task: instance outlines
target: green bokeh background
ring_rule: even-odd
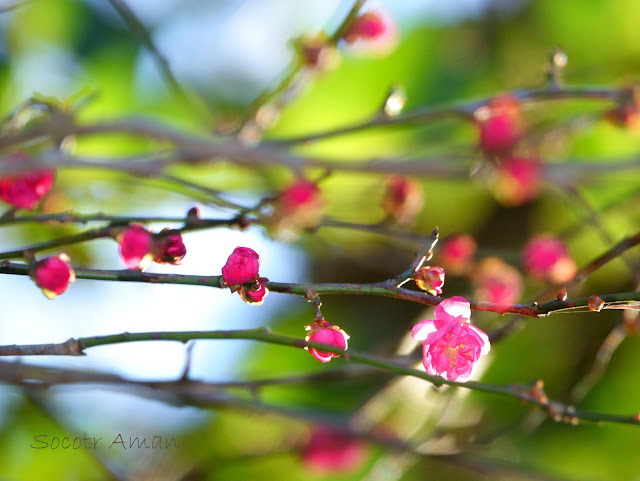
[[[543,86],[545,61],[554,47],[561,46],[570,58],[564,77],[568,85],[623,85],[635,79],[640,63],[640,44],[637,33],[640,3],[635,0],[537,0],[517,2],[490,2],[482,17],[442,22],[424,16],[401,22],[399,46],[387,57],[361,56],[343,49],[338,68],[318,75],[283,112],[278,126],[267,133],[267,140],[309,133],[362,120],[373,114],[392,84],[403,85],[409,98],[405,109],[462,102],[520,88]],[[388,413],[377,421],[401,437],[411,424],[425,422],[414,441],[433,435],[433,425],[446,414],[445,426],[470,426],[478,441],[462,454],[517,464],[522,471],[539,473],[539,479],[508,469],[485,473],[434,457],[416,458],[393,476],[391,467],[401,456],[371,445],[367,463],[351,474],[331,474],[327,479],[363,479],[383,464],[387,473],[366,479],[438,480],[525,479],[622,480],[640,479],[636,452],[640,435],[638,427],[603,424],[572,426],[543,419],[537,425],[529,407],[513,399],[484,394],[429,390],[421,383],[401,384],[391,387],[384,403]],[[0,61],[0,106],[5,113],[19,105],[19,58],[51,46],[69,53],[82,71],[71,79],[73,92],[98,94],[77,114],[85,122],[133,115],[149,117],[203,136],[242,114],[252,99],[228,100],[219,82],[246,82],[243,78],[210,79],[210,88],[200,92],[216,114],[214,124],[203,122],[202,114],[165,89],[152,98],[140,95],[135,79],[141,45],[126,27],[108,20],[85,2],[66,0],[33,0],[2,14],[5,54]],[[585,264],[610,247],[585,219],[585,209],[559,188],[548,185],[533,203],[510,209],[496,202],[486,182],[473,178],[454,179],[423,178],[426,206],[411,229],[424,235],[438,225],[443,236],[465,231],[478,239],[481,250],[499,252],[516,265],[519,251],[532,233],[545,232],[563,233],[579,266]],[[184,447],[165,455],[182,475],[166,470],[127,479],[280,480],[324,479],[302,466],[295,447],[309,434],[309,423],[275,416],[222,410],[197,427],[176,433]],[[522,330],[494,345],[482,381],[501,385],[544,379],[546,392],[553,399],[566,400],[571,387],[588,371],[604,338],[623,316],[618,312],[557,314],[527,321]],[[34,480],[108,479],[90,452],[35,451],[28,446],[35,433],[72,433],[78,427],[60,426],[24,397],[17,397],[0,428],[0,478]],[[479,159],[473,127],[458,120],[430,124],[381,128],[296,148],[298,153],[354,161],[376,157],[432,157],[456,152],[469,167]],[[410,263],[414,246],[369,234],[326,228],[297,241],[311,259],[310,281],[368,282],[394,276]],[[124,213],[174,199],[181,193],[152,188],[163,182],[100,172],[62,171],[44,210]],[[324,316],[349,331],[353,349],[390,357],[415,321],[429,314],[423,308],[388,299],[333,297],[324,300]],[[389,377],[380,375],[263,389],[260,400],[289,408],[320,411],[340,419],[358,410],[388,383]],[[580,189],[613,242],[636,232],[640,217],[637,195],[640,174],[630,171],[582,177]],[[638,135],[595,119],[544,150],[550,162],[627,160],[638,153]],[[613,357],[605,375],[578,407],[593,411],[626,415],[640,410],[640,389],[634,380],[640,357],[640,341],[634,337],[625,340]],[[381,220],[382,175],[335,172],[321,184],[331,218],[368,224]],[[220,163],[211,166],[171,167],[170,172],[213,188],[261,197],[279,190],[292,176],[282,168],[256,171]],[[246,379],[306,373],[344,367],[342,358],[323,366],[295,350],[257,344],[240,370]],[[578,115],[591,118],[611,107],[607,102],[573,101],[534,104],[525,112],[534,125],[559,126]],[[132,155],[162,146],[126,136],[98,136],[77,140],[77,155]],[[634,290],[631,274],[619,259],[598,271],[575,296]],[[312,315],[309,306],[302,302],[274,316],[269,325],[279,333],[298,336]],[[75,227],[37,227],[15,229],[14,235],[29,243],[72,232]],[[493,314],[474,314],[474,322],[488,331],[510,320]],[[91,266],[96,254],[88,246],[77,246],[70,252],[80,265]],[[472,295],[466,280],[449,279],[445,295]],[[529,300],[544,286],[529,282],[521,300]],[[102,186],[100,200],[90,190],[95,184]],[[118,456],[108,456],[110,464],[119,465]],[[179,8],[192,8],[198,2],[188,2]],[[636,249],[628,255],[638,261]]]

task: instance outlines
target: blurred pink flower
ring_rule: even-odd
[[[280,192],[274,205],[274,210],[269,223],[275,228],[277,236],[287,239],[294,239],[300,231],[316,228],[322,219],[325,203],[320,190],[316,184],[305,179],[300,178]]]
[[[68,255],[64,254],[58,254],[60,255],[44,258],[35,262],[35,268],[32,277],[45,296],[49,299],[53,299],[57,296],[65,292],[69,284],[75,280],[75,274],[70,265],[70,259]]]
[[[302,449],[301,454],[302,459],[306,467],[314,471],[329,472],[349,472],[355,470],[365,461],[366,449],[362,442],[338,430],[323,426],[319,426],[314,428],[308,441]]]
[[[530,276],[540,280],[556,283],[562,283],[570,281],[575,275],[577,271],[577,267],[575,262],[571,257],[565,243],[555,236],[548,234],[541,234],[532,238],[525,246],[523,254],[523,261],[525,268]]]
[[[55,171],[48,169],[38,169],[10,175],[0,176],[0,199],[17,208],[29,209],[33,209],[38,201],[52,188],[55,180]],[[26,154],[22,153],[13,153],[8,156],[9,162],[14,164],[30,158]]]
[[[479,108],[475,113],[476,123],[479,129],[479,145],[481,150],[490,155],[504,155],[510,152],[517,144],[524,133],[524,129],[521,108],[521,102],[515,97],[508,95],[493,98],[488,105]]]
[[[497,304],[512,304],[518,301],[522,293],[523,284],[520,272],[514,267],[508,264],[496,257],[490,257],[481,261],[476,270],[473,276],[474,282],[476,286],[476,296],[480,301],[489,302]]]
[[[394,49],[397,44],[398,38],[397,28],[395,23],[389,13],[382,9],[378,9],[362,13],[356,17],[350,24],[342,37],[347,44],[353,48],[370,53],[383,55],[388,53]]]
[[[245,247],[236,247],[227,260],[226,264],[222,269],[223,278],[226,284],[231,287],[253,282],[258,279],[258,275],[260,259],[258,254],[252,249]]]
[[[306,341],[332,345],[340,349],[346,350],[348,346],[347,340],[349,339],[349,335],[338,326],[332,324],[325,320],[319,320],[306,327],[308,334],[305,339]],[[329,362],[332,358],[339,357],[339,354],[319,351],[314,348],[307,348],[313,357],[319,361],[324,363]]]
[[[442,293],[442,289],[445,281],[445,272],[443,268],[438,266],[424,266],[414,273],[414,278],[416,283],[419,288],[434,296]]]
[[[461,275],[468,272],[472,263],[477,248],[477,244],[472,236],[465,234],[461,234],[451,236],[445,239],[442,245],[439,255],[439,259],[446,270],[455,275]]]
[[[435,309],[436,320],[423,320],[412,328],[412,335],[415,339],[423,341],[423,363],[428,374],[441,376],[451,381],[465,382],[471,377],[481,355],[487,354],[490,349],[490,342],[487,335],[481,330],[470,323],[470,304],[465,298],[457,296],[442,301]]]
[[[535,158],[521,157],[511,157],[503,161],[496,169],[493,178],[493,192],[497,199],[503,204],[507,206],[517,206],[522,205],[534,199],[538,194],[542,185],[543,171],[543,166],[539,159]]]
[[[401,175],[393,175],[386,180],[386,189],[382,201],[381,206],[388,218],[400,224],[407,224],[411,222],[422,209],[424,201],[422,186],[417,182]]]

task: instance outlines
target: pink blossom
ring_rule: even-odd
[[[539,159],[535,158],[521,157],[510,157],[502,162],[495,172],[493,187],[493,191],[498,200],[502,203],[508,206],[518,206],[527,203],[537,196],[541,188],[543,175],[543,167]]]
[[[296,238],[298,231],[314,228],[318,226],[323,214],[325,203],[322,197],[321,192],[317,185],[305,179],[300,178],[286,188],[280,193],[274,206],[274,211],[271,217],[271,224],[275,229],[278,236],[286,238]]]
[[[555,283],[563,283],[573,279],[576,273],[577,269],[575,262],[571,257],[567,248],[564,242],[555,236],[548,234],[542,234],[532,238],[525,246],[523,256],[523,263],[529,275],[537,279],[548,281]]]
[[[441,262],[449,272],[458,275],[468,272],[473,260],[478,245],[472,236],[464,234],[460,234],[451,236],[444,240],[440,253],[439,258]]]
[[[511,151],[519,141],[524,132],[520,101],[514,97],[509,95],[494,98],[487,106],[479,108],[475,114],[476,120],[479,130],[479,144],[481,149],[486,153],[492,155],[503,155]]]
[[[39,169],[0,177],[0,198],[6,202],[18,208],[29,209],[33,209],[37,202],[52,188],[55,178],[55,171],[48,169]],[[14,163],[28,159],[27,154],[17,153],[9,155],[9,162]]]
[[[245,247],[236,247],[233,252],[229,257],[225,265],[222,269],[223,278],[226,284],[231,287],[249,283],[256,281],[258,278],[260,259],[258,254],[252,249]]]
[[[423,206],[424,200],[422,188],[419,183],[404,176],[398,175],[393,175],[387,179],[386,188],[381,205],[388,218],[401,224],[406,224],[412,221],[421,210]]]
[[[257,281],[253,286],[249,287],[243,286],[239,291],[241,298],[246,302],[251,305],[261,305],[269,291],[268,290],[263,282]]]
[[[451,381],[465,382],[471,377],[481,355],[487,354],[491,346],[487,335],[469,322],[471,313],[469,303],[465,298],[457,296],[442,301],[435,309],[436,320],[424,320],[415,325],[412,330],[412,335],[415,339],[423,341],[423,363],[428,374],[441,376]]]
[[[387,54],[396,46],[398,37],[397,28],[394,21],[388,13],[382,9],[378,9],[362,13],[351,22],[343,36],[344,41],[353,48],[375,54]]]
[[[414,278],[416,283],[419,288],[434,296],[442,293],[442,287],[444,286],[445,278],[445,272],[443,268],[438,266],[424,266],[414,273]]]
[[[305,327],[309,332],[305,339],[307,342],[315,342],[334,346],[345,351],[348,347],[347,341],[350,337],[341,328],[332,324],[325,320],[318,320],[313,324]],[[308,348],[309,352],[319,361],[324,363],[329,362],[332,358],[339,357],[339,354],[319,351],[314,348]]]
[[[154,261],[161,264],[179,264],[186,254],[186,248],[183,242],[180,231],[173,229],[164,229],[158,234],[153,235],[152,244],[153,244],[152,248],[154,255]]]
[[[70,265],[70,258],[65,254],[61,254],[55,257],[49,257],[36,261],[32,276],[38,287],[40,287],[44,295],[49,299],[53,299],[58,295],[64,293],[70,283],[75,280],[75,274]]]
[[[152,245],[152,233],[142,225],[138,224],[132,224],[115,238],[119,244],[121,257],[126,267],[130,269],[137,269],[144,270],[153,260],[153,255],[151,251]]]
[[[338,430],[332,428],[321,426],[314,428],[308,441],[301,451],[301,456],[304,463],[307,468],[317,471],[326,472],[349,472],[355,470],[363,463],[366,453],[366,448],[360,441]]]
[[[499,304],[512,304],[518,301],[522,293],[523,286],[522,277],[517,269],[496,257],[489,257],[481,261],[472,277],[476,286],[476,297],[481,301]]]

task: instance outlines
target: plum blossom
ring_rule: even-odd
[[[120,248],[120,255],[126,267],[130,269],[138,269],[143,270],[150,265],[153,260],[153,255],[151,251],[152,241],[152,233],[145,227],[140,224],[132,224],[116,236],[116,240]]]
[[[479,145],[482,151],[490,155],[504,155],[512,151],[519,141],[524,133],[524,123],[522,118],[521,103],[516,97],[506,95],[492,99],[489,104],[478,109],[475,113],[476,122],[479,130]]]
[[[576,263],[570,255],[566,244],[558,238],[549,234],[540,234],[530,239],[525,246],[523,254],[523,262],[528,274],[532,277],[541,280],[556,283],[562,283],[567,282],[575,276],[577,269]]]
[[[33,209],[37,203],[44,195],[50,191],[53,186],[55,178],[55,171],[48,169],[38,169],[11,175],[7,175],[0,177],[0,199],[17,208],[29,209]],[[23,160],[28,160],[28,155],[21,153],[14,153],[8,156],[9,163],[17,163]]]
[[[438,266],[424,266],[414,273],[414,278],[416,283],[419,288],[434,296],[442,293],[442,287],[444,286],[445,278],[445,272],[443,268]]]
[[[488,257],[480,262],[473,276],[474,283],[476,287],[476,296],[478,300],[498,304],[511,304],[517,302],[522,293],[523,287],[522,277],[519,271],[499,258],[495,257]]]
[[[386,180],[386,189],[381,204],[383,210],[389,219],[400,224],[407,224],[411,222],[422,209],[424,201],[422,186],[417,182],[401,175],[393,175]]]
[[[346,473],[356,469],[365,461],[366,447],[362,442],[336,429],[323,426],[317,426],[313,430],[308,440],[300,452],[303,463],[310,470],[322,472]]]
[[[164,228],[160,233],[153,235],[152,242],[152,251],[154,255],[154,261],[160,264],[171,264],[175,265],[179,264],[186,254],[186,249],[180,231],[173,229]]]
[[[52,300],[57,296],[65,292],[69,284],[75,280],[75,274],[70,265],[70,259],[68,255],[64,254],[60,254],[57,256],[46,257],[35,262],[31,276],[36,284],[47,298]]]
[[[493,182],[492,189],[495,196],[501,203],[507,206],[520,206],[534,199],[538,194],[542,185],[543,173],[543,166],[539,159],[527,157],[510,157],[502,162],[496,169],[493,176]]]
[[[397,44],[398,40],[398,34],[396,24],[388,12],[382,9],[377,9],[362,13],[353,20],[345,32],[342,38],[352,49],[376,55],[383,55],[387,54],[393,50]]]
[[[334,325],[323,319],[315,321],[312,325],[305,326],[308,333],[305,339],[308,342],[315,342],[325,344],[332,345],[340,349],[346,350],[348,346],[347,340],[349,339],[349,335],[338,326]],[[314,348],[308,348],[308,351],[312,354],[314,358],[323,363],[329,362],[332,358],[339,357],[339,354],[328,352],[319,351]]]
[[[443,266],[451,273],[455,275],[460,275],[468,272],[473,260],[477,248],[477,244],[475,240],[472,236],[465,234],[459,234],[448,237],[444,240],[439,254],[439,258]]]
[[[228,286],[236,286],[254,282],[258,279],[258,274],[260,261],[260,257],[253,249],[245,247],[236,247],[227,260],[226,264],[222,269],[222,273],[224,281]]]
[[[261,305],[269,291],[264,283],[258,280],[255,284],[249,287],[247,286],[242,286],[239,291],[240,296],[245,302],[251,305]]]
[[[317,228],[322,218],[325,203],[320,190],[316,184],[304,178],[299,178],[280,192],[274,204],[274,210],[270,219],[270,224],[274,228],[276,236],[288,240],[294,240],[300,231]]]
[[[470,323],[470,303],[463,297],[457,296],[443,300],[435,309],[436,320],[425,320],[418,323],[412,328],[412,337],[423,342],[423,364],[428,374],[440,376],[450,381],[465,382],[471,377],[481,355],[487,354],[490,349],[490,342],[488,336],[481,330]]]

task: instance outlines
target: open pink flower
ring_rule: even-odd
[[[445,278],[445,272],[443,268],[438,266],[424,266],[414,273],[414,278],[416,283],[419,288],[434,296],[442,293],[442,287],[444,286]]]
[[[332,345],[340,349],[346,350],[348,346],[347,340],[349,339],[349,335],[339,327],[330,323],[325,320],[319,320],[306,327],[309,332],[305,339],[306,341]],[[319,351],[314,348],[308,348],[309,352],[319,361],[324,363],[329,362],[332,358],[339,357],[339,354]]]
[[[352,471],[358,468],[365,461],[366,448],[362,442],[338,430],[329,427],[319,426],[314,428],[308,441],[301,450],[301,457],[306,467],[315,471],[340,473],[344,473]]]
[[[120,255],[126,267],[130,269],[138,269],[142,270],[149,266],[153,260],[152,247],[152,233],[146,228],[139,224],[132,224],[122,232],[117,235],[116,239],[120,247]]]
[[[521,103],[516,97],[506,95],[492,99],[489,104],[480,108],[475,112],[476,122],[479,129],[479,146],[486,153],[492,155],[503,155],[509,153],[516,145],[524,133],[524,129],[521,108]]]
[[[49,299],[53,299],[57,296],[65,292],[69,284],[75,280],[75,274],[70,265],[70,258],[64,253],[54,257],[49,257],[41,259],[36,262],[32,276],[38,287],[40,287],[44,295]]]
[[[245,247],[236,247],[228,259],[225,265],[222,269],[223,278],[226,284],[231,287],[249,283],[256,281],[258,278],[260,259],[258,254],[252,249]]]
[[[445,239],[442,245],[439,258],[443,266],[451,273],[457,275],[466,274],[469,270],[478,245],[472,236],[465,234],[460,234],[451,236]]]
[[[471,324],[469,320],[471,314],[469,302],[465,298],[457,296],[442,301],[435,309],[436,320],[423,320],[412,328],[412,335],[415,339],[423,341],[423,363],[428,374],[441,376],[451,381],[465,382],[470,378],[481,355],[489,353],[490,347],[490,342],[487,335],[481,330]]]
[[[38,169],[34,170],[0,177],[0,198],[4,201],[18,208],[29,209],[33,209],[37,202],[52,188],[55,178],[55,171],[48,169]],[[28,155],[21,153],[14,153],[9,156],[9,162],[18,162],[24,159],[28,159]]]
[[[154,255],[154,261],[161,264],[179,264],[186,254],[186,249],[180,231],[173,229],[164,229],[158,234],[153,235],[152,244],[152,248]]]
[[[534,237],[525,245],[523,256],[523,262],[527,271],[530,276],[540,280],[556,283],[563,283],[573,279],[576,273],[577,269],[575,262],[571,257],[565,243],[555,236],[548,234],[542,234]]]

